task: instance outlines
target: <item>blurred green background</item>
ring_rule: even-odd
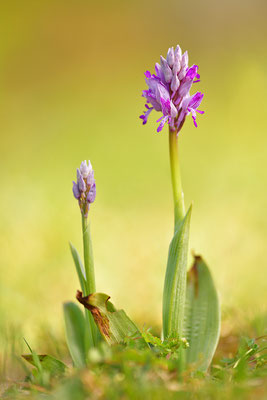
[[[152,113],[148,124],[144,128],[138,117],[145,108],[141,93],[145,87],[144,70],[153,68],[160,55],[166,55],[168,47],[178,44],[189,53],[190,64],[196,63],[200,66],[201,82],[197,88],[206,94],[201,108],[206,113],[198,118],[199,127],[195,129],[189,117],[180,137],[181,160],[186,206],[193,200],[190,248],[203,255],[211,268],[219,289],[224,309],[230,308],[245,316],[266,311],[266,282],[267,178],[266,91],[267,87],[266,20],[267,3],[263,0],[212,1],[199,2],[177,1],[92,1],[88,0],[46,1],[11,1],[1,3],[0,37],[1,133],[0,161],[1,167],[0,227],[1,253],[0,286],[0,326],[21,326],[26,337],[33,341],[42,326],[50,326],[56,333],[62,329],[62,302],[74,299],[78,282],[68,246],[69,239],[81,250],[80,212],[72,193],[72,180],[81,161],[89,158],[94,166],[97,185],[97,198],[90,211],[98,291],[109,293],[115,304],[124,309],[141,324],[160,324],[162,291],[168,248],[173,229],[172,200],[169,171],[167,127],[161,134],[156,134],[156,115]]]

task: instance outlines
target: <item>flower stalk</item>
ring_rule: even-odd
[[[173,192],[174,208],[174,235],[170,245],[164,285],[163,300],[163,332],[164,338],[173,337],[183,338],[183,324],[185,308],[187,265],[187,257],[189,241],[189,231],[191,211],[191,206],[185,216],[184,196],[182,188],[180,164],[179,161],[178,134],[177,130],[169,127],[169,149],[170,161],[171,179]]]
[[[82,213],[82,228],[83,242],[84,264],[86,280],[87,293],[84,295],[88,295],[94,293],[95,293],[96,289],[94,267],[93,254],[91,237],[90,230],[90,226],[86,217]],[[91,343],[94,347],[97,343],[97,328],[94,321],[90,311],[86,310],[85,311],[86,322],[89,328],[87,333],[88,339],[88,343],[89,343],[88,347],[92,347],[90,345]]]
[[[176,231],[180,223],[183,219],[185,214],[184,197],[181,180],[181,173],[179,160],[178,143],[178,137],[177,133],[170,128],[169,131],[169,150],[170,160],[171,178],[173,191],[174,209],[174,231]]]
[[[85,294],[88,295],[95,292],[96,289],[95,280],[94,266],[93,255],[92,244],[90,230],[90,225],[88,224],[88,220],[83,214],[82,217],[82,228],[83,242],[84,264],[85,272],[86,276],[87,288],[88,293]]]

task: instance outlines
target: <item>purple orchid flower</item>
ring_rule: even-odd
[[[86,162],[84,160],[81,164],[80,168],[77,169],[77,182],[73,181],[73,191],[74,197],[78,200],[81,211],[86,218],[87,218],[90,206],[90,204],[94,202],[96,195],[96,188],[94,176],[94,172],[90,161]]]
[[[198,66],[194,65],[188,68],[188,52],[182,53],[181,49],[178,45],[174,51],[173,47],[169,48],[166,59],[161,56],[160,64],[156,63],[155,68],[156,74],[152,74],[148,71],[145,72],[145,79],[149,89],[143,91],[142,96],[146,98],[147,102],[145,105],[146,110],[140,117],[145,125],[152,110],[162,112],[162,116],[156,121],[160,123],[156,131],[160,132],[166,123],[168,123],[172,131],[179,133],[185,121],[186,116],[191,113],[194,124],[197,128],[196,117],[196,113],[204,114],[204,111],[197,110],[204,96],[200,91],[191,96],[190,91],[192,84],[200,81],[200,76],[198,73]]]

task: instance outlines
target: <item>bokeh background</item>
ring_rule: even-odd
[[[206,114],[198,118],[199,126],[196,130],[189,117],[179,138],[184,191],[187,206],[193,201],[190,248],[204,256],[212,271],[220,292],[223,310],[234,309],[237,315],[253,315],[266,312],[266,299],[267,171],[266,92],[267,88],[266,19],[267,4],[265,0],[185,1],[108,0],[99,2],[90,0],[18,1],[1,2],[0,40],[1,130],[0,163],[1,182],[0,215],[1,268],[0,273],[0,318],[1,332],[18,327],[32,344],[45,326],[56,334],[63,331],[62,302],[74,299],[78,282],[68,246],[70,240],[81,250],[81,233],[79,208],[72,195],[72,182],[81,160],[90,159],[95,170],[97,197],[90,213],[98,291],[109,293],[115,304],[123,308],[140,324],[160,324],[162,291],[168,248],[173,229],[172,200],[169,171],[167,127],[160,135],[156,133],[156,115],[152,113],[148,124],[144,128],[138,117],[145,108],[141,93],[145,87],[144,71],[153,68],[160,55],[165,55],[169,46],[179,43],[183,50],[188,50],[190,62],[200,65],[201,80],[198,89],[205,93],[202,107]]]

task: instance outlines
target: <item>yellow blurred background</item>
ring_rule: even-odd
[[[11,1],[1,3],[0,39],[1,131],[0,163],[1,167],[0,225],[1,254],[0,281],[0,324],[22,325],[25,336],[32,338],[44,323],[58,330],[62,328],[62,302],[73,299],[79,286],[68,245],[71,240],[81,252],[80,212],[72,193],[72,181],[82,160],[90,159],[94,167],[97,187],[97,198],[90,211],[97,282],[97,290],[110,294],[113,302],[142,324],[160,324],[162,291],[168,248],[173,228],[172,197],[169,170],[167,127],[160,135],[156,133],[158,115],[152,113],[147,125],[143,127],[138,117],[145,107],[141,92],[145,88],[144,71],[153,69],[161,54],[165,57],[168,47],[179,43],[183,50],[188,50],[190,64],[199,64],[201,79],[198,89],[206,93],[201,107],[206,113],[198,118],[199,127],[195,130],[190,116],[182,130],[180,140],[181,163],[186,205],[193,201],[190,248],[204,256],[212,271],[220,292],[223,307],[253,314],[266,311],[266,284],[267,178],[266,91],[267,87],[266,20],[267,2],[262,0],[191,1],[101,1],[79,0]]]

